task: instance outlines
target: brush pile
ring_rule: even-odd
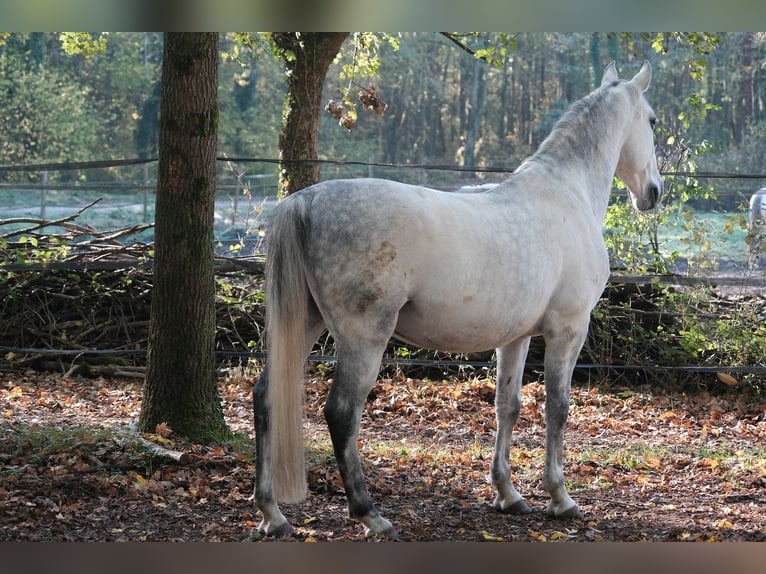
[[[30,218],[0,219],[0,350],[0,368],[50,370],[86,375],[105,374],[142,376],[148,333],[151,303],[153,243],[131,240],[138,234],[150,229],[152,225],[136,225],[102,233],[75,221],[93,203],[67,217],[53,221]],[[216,303],[217,323],[217,347],[223,354],[261,349],[264,312],[262,288],[263,262],[249,257],[227,257],[216,259],[217,285]]]

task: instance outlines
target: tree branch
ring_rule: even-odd
[[[451,32],[440,32],[438,33],[452,42],[464,51],[477,58],[476,52],[464,44]],[[487,59],[479,57],[482,59]]]

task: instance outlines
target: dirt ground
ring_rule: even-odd
[[[379,382],[368,401],[359,442],[368,482],[381,513],[394,523],[404,541],[766,541],[766,418],[763,408],[740,386],[718,395],[706,391],[659,395],[579,384],[573,389],[565,452],[565,470],[569,491],[584,513],[584,519],[563,521],[546,517],[541,480],[544,449],[544,387],[537,381],[524,386],[524,403],[510,458],[516,484],[532,508],[532,514],[508,517],[492,510],[493,490],[487,479],[494,437],[493,384],[485,380],[438,382],[397,377]],[[249,438],[224,445],[203,446],[185,443],[165,427],[140,439],[128,429],[140,412],[141,380],[67,379],[54,374],[0,373],[0,541],[252,541],[260,518],[253,506],[251,377],[239,375],[220,381],[220,392],[229,428]],[[307,384],[306,421],[309,498],[302,504],[282,508],[299,533],[287,542],[364,540],[361,525],[346,518],[345,500],[320,410],[332,380],[314,379]],[[183,462],[150,454],[145,441],[186,455]]]

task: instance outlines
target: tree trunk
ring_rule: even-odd
[[[509,70],[509,58],[504,56],[501,78],[499,97],[499,117],[496,126],[496,137],[502,148],[506,147],[503,143],[507,141],[508,131],[508,116],[511,110],[509,105],[508,96]]]
[[[154,281],[148,347],[147,370],[139,427],[143,432],[153,432],[158,423],[165,422],[176,432],[198,442],[219,439],[228,433],[217,392],[214,365],[215,314],[214,309],[213,225],[218,117],[217,93],[218,33],[167,33],[164,43],[157,198],[156,203]]]
[[[593,79],[593,85],[590,89],[595,89],[600,85],[603,71],[600,52],[600,32],[595,32],[590,35],[589,50],[590,62]]]
[[[317,145],[319,125],[322,109],[322,89],[325,77],[343,42],[348,36],[349,32],[321,33],[305,33],[286,32],[272,34],[272,38],[279,51],[280,57],[287,71],[288,88],[279,143],[281,164],[280,173],[280,195],[287,195],[319,181],[319,167],[309,160],[318,160]]]
[[[740,103],[736,119],[736,144],[741,147],[745,141],[746,137],[746,130],[748,123],[752,121],[753,105],[754,95],[753,90],[754,70],[752,54],[754,33],[750,32],[742,33],[740,45],[741,53],[741,72],[740,93]]]
[[[485,76],[485,63],[476,57],[472,63],[471,83],[465,139],[464,167],[474,167],[476,163],[476,159],[475,155],[477,143],[481,133],[481,120],[486,102],[487,90]],[[464,171],[461,177],[470,179],[475,177],[475,172]]]

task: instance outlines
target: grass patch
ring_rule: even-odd
[[[134,469],[147,469],[147,473],[164,466],[178,464],[152,448],[150,442],[170,451],[181,451],[192,454],[199,465],[209,456],[213,458],[224,456],[246,464],[252,464],[254,460],[252,439],[244,433],[230,433],[227,439],[213,446],[202,446],[187,444],[154,435],[146,435],[152,440],[146,441],[133,431],[125,428],[83,427],[59,428],[32,425],[30,426],[0,427],[0,477],[17,474],[32,466],[42,473],[77,472],[88,472],[101,469],[122,472]]]
[[[78,452],[84,454],[91,454],[103,445],[105,441],[113,440],[113,430],[95,427],[75,427],[63,429],[33,425],[18,427],[0,427],[0,453],[6,457],[32,457],[42,460],[48,457],[65,452]]]

